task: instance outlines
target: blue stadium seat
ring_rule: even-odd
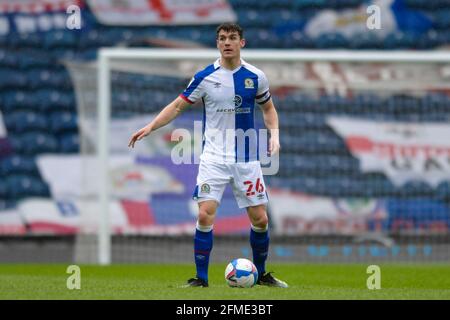
[[[450,181],[444,181],[439,184],[436,190],[436,192],[437,198],[448,203],[450,203]]]
[[[16,91],[8,91],[3,97],[3,104],[2,106],[5,113],[13,112],[19,110],[28,109],[32,109],[36,101],[32,95],[24,91],[14,90]]]
[[[435,27],[441,29],[449,29],[450,27],[450,9],[446,8],[448,9],[440,10],[434,14],[434,19],[435,23]]]
[[[446,33],[448,32],[439,32],[433,29],[424,34],[420,35],[416,41],[416,45],[418,49],[426,50],[434,48],[439,46],[445,44],[446,40],[445,39],[447,34]]]
[[[59,140],[59,152],[64,153],[78,153],[80,150],[79,135],[76,133],[69,133],[61,136]]]
[[[348,48],[353,49],[359,50],[360,49],[383,49],[384,45],[383,43],[383,39],[381,39],[375,35],[376,34],[369,32],[365,32],[367,33],[362,33],[354,35],[352,37],[348,44]]]
[[[449,209],[448,204],[432,199],[397,199],[393,198],[386,201],[386,207],[389,213],[388,229],[391,229],[394,222],[403,221],[407,221],[413,224],[414,228],[421,229],[437,222],[441,224],[445,224],[447,231],[450,226],[450,221],[448,213]]]
[[[433,188],[427,183],[422,181],[410,181],[406,183],[404,183],[406,184],[399,188],[398,193],[400,197],[409,198],[429,198],[433,196],[434,192]]]
[[[43,44],[47,49],[58,48],[56,47],[63,48],[75,48],[77,45],[77,37],[73,31],[67,30],[58,30],[54,31],[50,31],[46,32],[43,40]]]
[[[7,196],[7,185],[5,181],[3,180],[5,179],[1,179],[0,182],[0,201],[6,198]],[[0,209],[1,211],[1,207]]]
[[[19,33],[12,36],[11,35],[10,40],[9,45],[12,47],[24,49],[22,48],[38,48],[43,45],[42,44],[42,36],[38,33]]]
[[[364,0],[328,0],[326,6],[328,8],[336,9],[340,9],[347,8],[356,7],[362,4],[364,4]]]
[[[443,94],[435,93],[430,93],[428,94],[422,98],[421,102],[423,107],[436,111],[448,111],[450,106],[450,98]]]
[[[317,48],[320,49],[343,48],[349,47],[348,46],[348,41],[342,34],[338,33],[327,33],[321,35],[316,38],[314,42]]]
[[[294,0],[292,5],[293,5],[296,10],[307,10],[312,8],[317,9],[326,6],[326,1],[324,0]]]
[[[5,69],[1,68],[0,71],[0,89],[23,89],[27,87],[27,76],[20,71],[18,71],[11,69]]]
[[[5,178],[7,193],[8,198],[18,199],[35,196],[38,197],[49,197],[50,195],[49,187],[39,178],[22,175],[11,175]]]
[[[284,127],[294,127],[298,129],[325,129],[326,125],[326,119],[322,115],[309,112],[295,112],[289,113],[283,112],[279,112],[280,123]]]
[[[285,97],[283,104],[284,107],[283,110],[288,111],[294,111],[301,112],[308,111],[318,113],[325,113],[330,112],[325,105],[319,102],[316,98],[304,93],[295,93],[289,95]]]
[[[0,48],[6,48],[10,47],[10,34],[6,35],[0,35]]]
[[[318,152],[339,154],[347,152],[347,148],[341,139],[334,135],[317,131],[318,132],[306,132],[302,133],[298,136],[290,136],[284,135],[280,137],[281,143],[285,152],[289,152],[293,153],[297,152],[318,153]]]
[[[11,140],[13,144],[15,151],[20,154],[25,155],[34,155],[42,153],[57,153],[59,145],[57,139],[52,135],[40,132],[29,132],[22,135],[13,137]]]
[[[74,93],[69,91],[52,90],[46,89],[42,89],[33,93],[35,103],[34,106],[36,108],[41,112],[58,111],[71,111],[75,110],[75,100]]]
[[[281,154],[280,159],[282,166],[280,173],[283,171],[287,171],[289,175],[295,172],[305,172],[321,174],[321,175],[336,174],[336,173],[349,175],[358,172],[359,168],[357,159],[343,156],[338,156],[330,155],[330,156],[314,155]]]
[[[37,175],[39,174],[37,166],[34,158],[30,157],[26,157],[18,155],[14,155],[0,160],[0,172],[4,175],[16,174]]]
[[[41,114],[33,112],[21,111],[16,111],[18,112],[9,113],[5,115],[5,123],[8,129],[16,133],[19,133],[33,131],[44,131],[48,130],[48,122],[47,117]]]
[[[13,147],[10,141],[9,137],[5,139],[0,139],[0,158],[6,157],[12,154],[13,152]]]
[[[112,46],[117,43],[121,39],[121,35],[119,31],[115,28],[101,28],[89,30],[85,32],[82,32],[80,36],[78,45],[80,49],[93,48]]]
[[[50,122],[50,127],[53,133],[60,133],[63,131],[73,131],[77,130],[77,114],[73,112],[61,111],[63,112],[53,112],[50,116],[49,118]]]
[[[57,89],[66,90],[72,88],[71,80],[68,73],[64,69],[60,70],[36,69],[31,69],[27,74],[28,81],[30,89],[34,90],[39,89]]]
[[[277,31],[280,33],[286,33],[282,39],[282,48],[287,49],[292,49],[299,48],[310,49],[314,47],[314,41],[305,34],[297,30],[295,30],[290,32],[286,32],[282,31]],[[293,23],[291,25],[283,28],[296,29],[301,27],[299,24]],[[277,27],[276,30],[279,30],[284,27]]]
[[[7,50],[0,49],[0,67],[7,67],[16,68],[18,65],[18,59],[16,55],[10,51],[5,51]]]
[[[448,0],[435,0],[431,1],[425,0],[404,0],[406,5],[411,8],[425,10],[435,10],[445,8],[449,6],[450,6]]]
[[[417,35],[409,33],[397,32],[393,32],[386,36],[383,42],[383,48],[385,49],[389,49],[393,50],[400,49],[415,48],[416,39]]]
[[[55,63],[51,56],[48,52],[44,52],[38,48],[19,48],[19,50],[14,51],[14,55],[16,55],[17,66],[23,70],[29,70],[33,68],[42,68],[47,69],[50,67],[54,67]]]
[[[251,8],[259,8],[260,5],[264,3],[264,0],[261,1],[257,0],[230,0],[230,5],[236,10],[242,8],[246,9]]]

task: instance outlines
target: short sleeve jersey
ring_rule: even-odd
[[[255,102],[263,106],[271,97],[267,76],[259,69],[241,59],[241,65],[232,71],[222,67],[218,59],[215,63],[210,65],[200,72],[196,73],[180,97],[192,104],[200,100],[203,102],[203,116],[202,133],[203,145],[201,159],[207,159],[220,162],[247,162],[259,160],[258,153],[259,133],[255,131],[254,116]]]

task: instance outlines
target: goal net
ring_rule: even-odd
[[[316,261],[340,262],[375,261],[450,261],[449,233],[450,220],[450,56],[436,52],[348,52],[243,50],[243,59],[263,70],[269,79],[272,96],[279,115],[281,151],[276,169],[264,172],[270,202],[268,207],[271,237],[270,260],[295,262]],[[127,146],[133,132],[150,122],[162,109],[185,89],[193,75],[217,59],[217,50],[196,50],[128,49],[101,49],[95,63],[67,63],[76,88],[81,140],[81,157],[72,160],[81,177],[77,197],[82,217],[76,244],[75,259],[80,262],[99,262],[103,264],[118,262],[193,262],[193,239],[198,205],[192,200],[202,143],[203,106],[196,103],[170,124],[137,143],[133,150]],[[215,240],[211,261],[224,262],[236,257],[252,257],[248,237],[250,224],[244,209],[239,209],[229,186],[218,209],[214,229]],[[255,106],[256,128],[264,128],[262,112]],[[266,171],[276,159],[266,158]]]

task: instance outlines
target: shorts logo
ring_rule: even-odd
[[[247,89],[253,89],[254,87],[254,83],[252,79],[250,78],[246,78],[244,82],[246,90]]]
[[[257,195],[257,197],[260,201],[261,200],[265,198],[265,194],[260,193],[260,194]]]
[[[234,103],[236,108],[240,107],[242,104],[242,97],[238,95],[235,95],[234,99]]]
[[[205,183],[201,186],[201,193],[210,193],[210,188],[209,184]]]

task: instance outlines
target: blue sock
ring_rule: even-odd
[[[210,252],[211,252],[213,244],[213,234],[212,230],[208,232],[204,232],[196,229],[194,240],[194,255],[197,273],[196,277],[208,282],[208,269]]]
[[[253,254],[253,261],[258,271],[258,276],[264,275],[265,271],[265,263],[268,255],[269,243],[269,233],[267,229],[265,232],[256,232],[251,228],[250,237],[250,243],[252,248]]]

